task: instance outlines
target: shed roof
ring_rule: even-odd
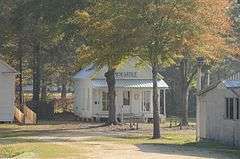
[[[200,95],[202,95],[210,91],[211,90],[215,89],[220,83],[224,83],[223,84],[227,89],[231,89],[231,90],[233,89],[240,88],[240,80],[222,80],[224,81],[219,81],[211,85],[205,89],[201,90]]]
[[[153,83],[152,80],[144,79],[117,79],[116,82],[116,87],[119,88],[151,88],[153,87]],[[102,79],[98,80],[92,80],[93,87],[98,88],[103,88],[107,87],[107,85],[106,80]],[[169,86],[164,82],[166,81],[160,80],[157,81],[158,88],[169,88]]]
[[[223,83],[225,86],[225,87],[230,88],[240,88],[240,80],[224,80]]]

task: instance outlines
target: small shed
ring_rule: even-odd
[[[16,70],[7,64],[7,63],[0,59],[0,122],[12,122],[14,119],[14,112],[15,90],[15,79],[17,72]]]
[[[153,118],[153,112],[152,89],[153,85],[152,80],[152,69],[149,65],[145,65],[141,67],[136,67],[140,59],[138,58],[131,58],[123,62],[122,62],[116,70],[115,76],[116,80],[116,108],[117,114],[119,118],[123,115],[128,115],[143,116],[150,119]],[[92,66],[87,67],[79,72],[73,77],[75,82],[75,102],[74,111],[76,115],[82,118],[91,118],[95,119],[108,118],[107,95],[108,90],[106,80],[104,75],[107,70],[107,66],[99,70],[96,69]],[[157,82],[158,86],[159,100],[159,113],[161,118],[166,118],[166,109],[165,94],[168,87],[163,78],[159,73],[159,78]]]
[[[218,82],[209,87],[201,92],[200,96],[200,111],[199,130],[200,138],[203,139],[214,140],[226,144],[233,146],[240,146],[240,108],[239,104],[240,96],[240,73],[237,73],[228,79]]]

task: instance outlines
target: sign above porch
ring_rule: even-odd
[[[137,78],[138,77],[137,74],[138,76],[137,72],[117,72],[116,71],[115,76],[117,79],[127,78],[132,79],[133,78]]]
[[[148,64],[144,63],[141,60],[140,58],[131,58],[124,60],[116,69],[115,78],[118,79],[147,79],[151,80],[152,78],[152,69]],[[93,79],[91,80],[100,79],[105,79],[105,74],[108,70],[108,68],[106,67],[104,67],[99,70],[93,67],[95,66],[92,65],[90,66],[85,68],[79,72],[73,77],[75,80],[82,79]],[[159,79],[163,79],[163,78],[159,73]],[[139,64],[142,62],[141,67]]]

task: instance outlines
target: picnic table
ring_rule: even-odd
[[[169,128],[172,128],[174,126],[175,127],[181,125],[180,123],[181,123],[180,119],[178,117],[174,116],[168,118],[169,122]]]
[[[146,123],[146,118],[143,118],[145,117],[141,115],[129,114],[124,114],[122,117],[121,122],[124,123],[129,124],[130,128],[138,130],[139,128],[139,123]]]

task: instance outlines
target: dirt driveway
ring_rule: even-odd
[[[175,147],[167,146],[142,145],[134,146],[136,145],[126,145],[118,144],[120,145],[106,143],[98,142],[91,142],[92,146],[93,149],[95,153],[90,155],[90,159],[210,159],[208,158],[215,159],[230,159],[230,157],[228,157],[220,153],[214,153],[206,150],[202,150],[191,148],[183,149],[179,149]]]

